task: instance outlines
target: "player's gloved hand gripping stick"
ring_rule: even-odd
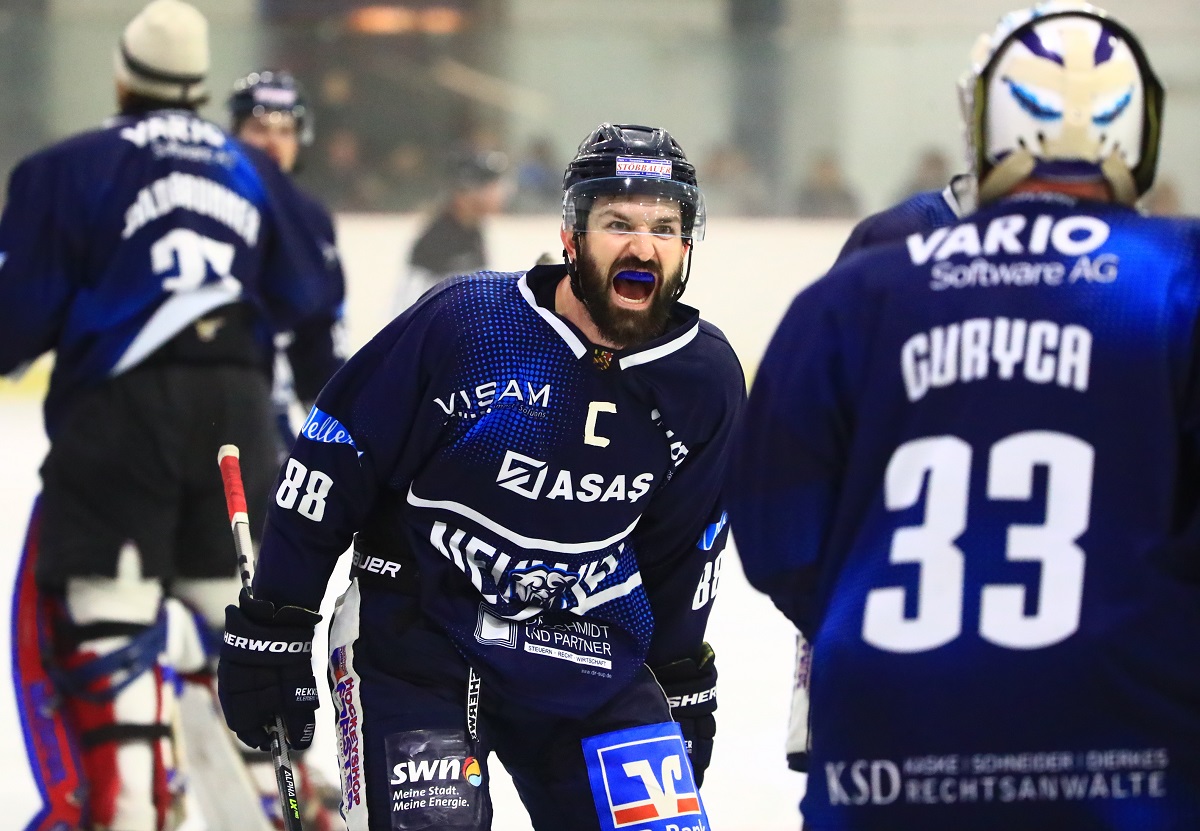
[[[296,778],[293,771],[286,739],[299,750],[311,744],[315,726],[316,690],[311,664],[313,630],[321,616],[308,610],[290,606],[276,607],[268,601],[253,598],[251,576],[253,551],[237,446],[224,444],[219,451],[218,457],[243,586],[238,604],[226,608],[226,624],[218,667],[218,692],[228,725],[246,745],[271,750],[286,831],[302,831]]]

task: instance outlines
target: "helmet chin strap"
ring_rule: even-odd
[[[582,288],[582,279],[578,269],[577,262],[581,254],[582,236],[581,231],[575,230],[573,234],[573,240],[576,252],[575,259],[571,258],[565,248],[563,252],[564,258],[566,262],[570,286],[574,295],[591,313],[591,309]]]
[[[692,259],[692,254],[694,247],[694,243],[690,243],[688,247],[686,266],[677,289],[674,294],[672,300],[678,301],[686,288],[690,274]]]

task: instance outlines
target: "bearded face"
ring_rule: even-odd
[[[663,335],[681,281],[689,243],[682,238],[679,202],[643,196],[615,196],[599,199],[588,216],[586,233],[580,234],[577,262],[581,297],[601,336],[621,349],[638,346]]]
[[[676,288],[682,278],[683,264],[682,259],[669,274],[664,275],[661,263],[626,255],[605,267],[585,243],[581,244],[578,265],[583,299],[599,332],[620,349],[636,347],[663,335],[673,305]],[[653,281],[625,276],[631,273],[652,276]],[[641,306],[633,307],[617,298],[638,301]]]

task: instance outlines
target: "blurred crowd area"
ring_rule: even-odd
[[[936,18],[937,0],[914,3],[914,19],[886,18],[884,0],[663,0],[651,6],[632,0],[587,3],[570,0],[193,0],[209,16],[213,31],[212,100],[202,113],[219,123],[228,120],[223,105],[233,79],[259,68],[289,68],[304,85],[316,120],[315,143],[303,152],[300,181],[338,212],[432,212],[454,187],[464,159],[484,158],[503,169],[498,206],[511,213],[555,213],[559,209],[561,174],[578,141],[602,120],[668,127],[695,162],[711,216],[859,218],[917,191],[944,187],[951,175],[964,171],[954,87],[974,38],[1014,4],[995,0],[954,1],[954,20],[921,26],[920,14]],[[5,0],[0,12],[0,171],[6,174],[20,158],[48,142],[97,123],[112,111],[111,48],[139,0]],[[1158,213],[1199,212],[1200,53],[1191,46],[1200,30],[1200,4],[1186,0],[1152,0],[1150,14],[1138,0],[1102,4],[1134,26],[1153,18],[1141,36],[1169,87],[1165,140],[1159,183],[1146,201]]]

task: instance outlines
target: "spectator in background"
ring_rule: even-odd
[[[524,158],[517,167],[515,178],[516,191],[511,208],[515,213],[557,213],[561,207],[561,171],[563,164],[559,162],[550,140],[544,136],[537,136],[530,141]]]
[[[331,209],[335,211],[366,211],[378,209],[384,187],[381,182],[363,165],[361,156],[362,150],[359,135],[347,126],[333,130],[324,148],[325,154],[324,164],[326,180],[319,189],[327,198]]]
[[[395,145],[387,155],[384,172],[387,183],[387,196],[383,208],[390,211],[409,212],[422,210],[429,207],[437,193],[436,170],[431,171],[427,153],[416,142],[406,141]]]
[[[910,177],[902,187],[895,201],[900,202],[918,193],[925,191],[942,189],[952,175],[950,162],[945,152],[935,147],[926,147],[918,158],[916,166]]]
[[[400,312],[442,279],[459,274],[468,274],[484,269],[487,264],[483,235],[483,225],[486,219],[502,210],[507,200],[509,186],[505,176],[508,170],[508,158],[498,150],[477,152],[465,152],[455,157],[451,164],[447,196],[441,207],[425,227],[415,243],[410,255],[408,273],[402,278],[396,298],[395,312]]]
[[[1142,200],[1142,206],[1147,214],[1159,216],[1178,216],[1183,214],[1182,200],[1177,186],[1173,179],[1163,177]]]
[[[703,184],[707,210],[719,216],[762,216],[771,213],[771,200],[765,181],[742,150],[732,142],[721,142],[711,149],[702,167],[706,172]]]
[[[800,216],[818,218],[857,218],[860,214],[859,199],[845,180],[839,161],[833,151],[824,151],[816,157],[800,189],[796,211]]]

